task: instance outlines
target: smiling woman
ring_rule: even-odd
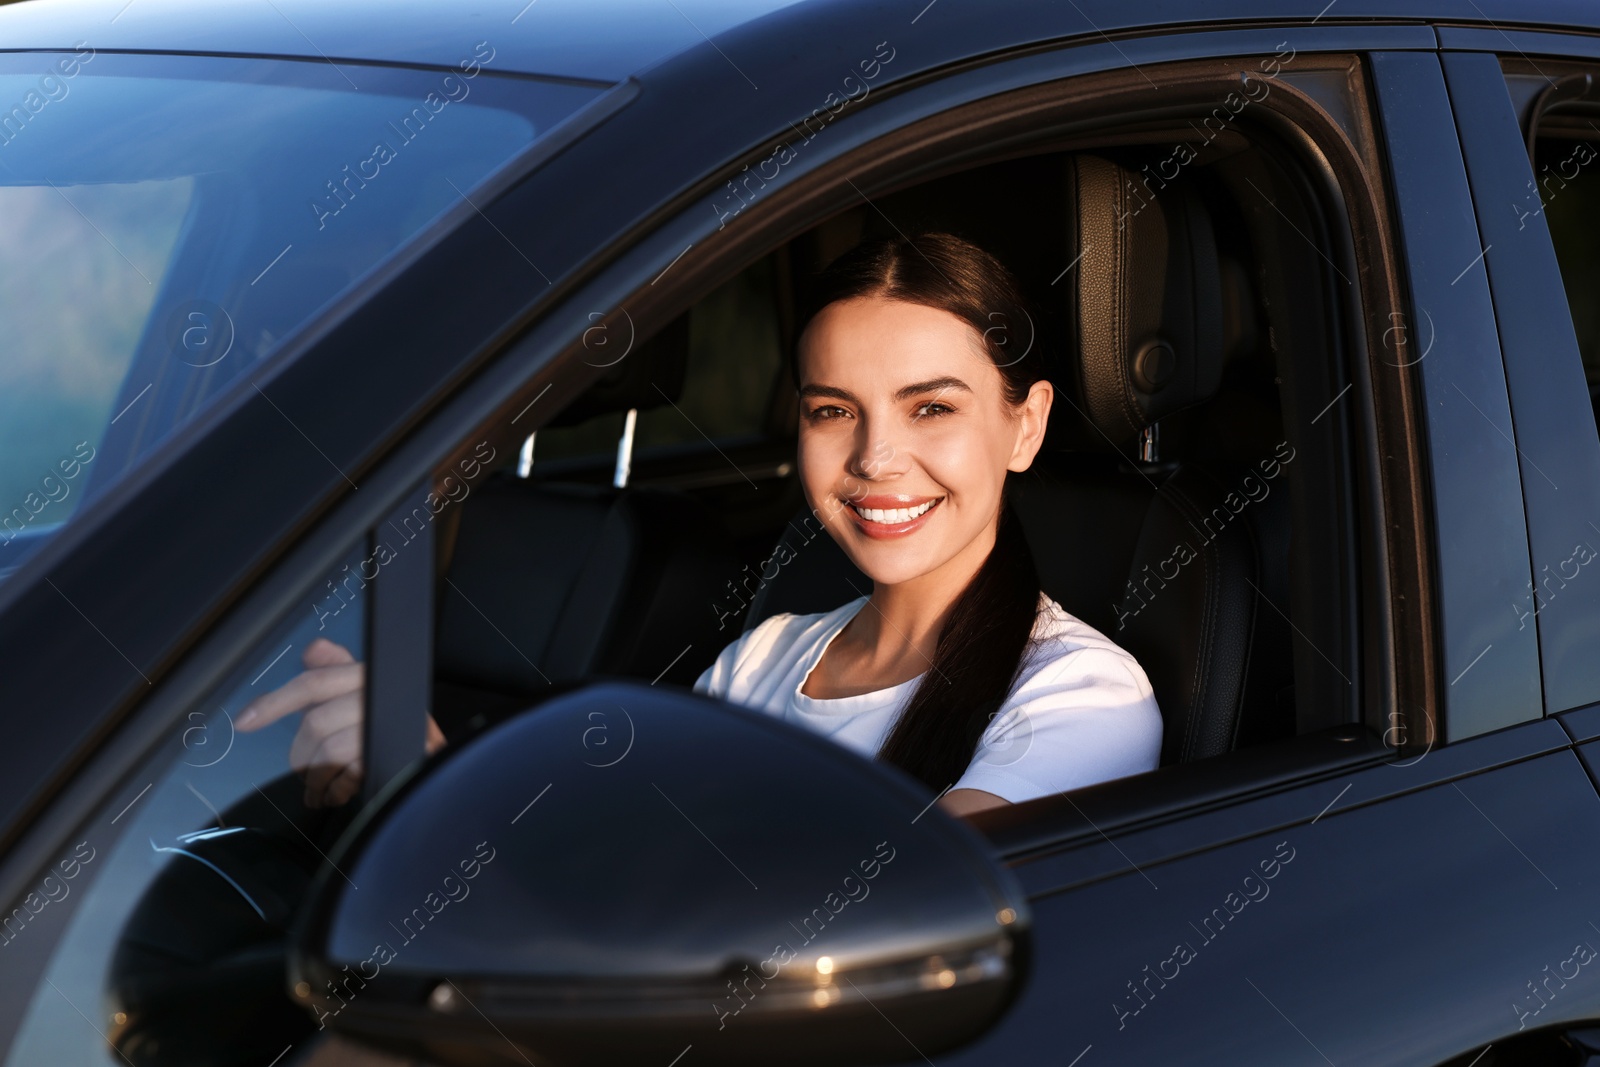
[[[696,683],[695,690],[794,721],[906,771],[944,795],[942,805],[959,814],[1150,770],[1158,761],[1163,724],[1150,685],[1134,657],[1042,593],[1029,546],[1006,500],[1007,472],[1028,470],[1042,443],[1053,395],[1038,353],[1011,354],[1012,325],[1033,321],[1009,272],[992,255],[950,234],[935,233],[870,242],[843,255],[819,278],[792,365],[800,402],[798,467],[808,505],[874,589],[830,613],[774,615],[726,647]]]

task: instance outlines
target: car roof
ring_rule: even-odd
[[[740,24],[797,2],[792,0],[345,0],[333,4],[324,0],[27,0],[0,6],[0,50],[69,49],[81,41],[98,51],[150,51],[293,56],[304,58],[453,66],[472,56],[475,44],[486,40],[495,51],[493,70],[614,82]]]
[[[0,51],[63,50],[84,43],[98,51],[194,52],[455,67],[485,40],[495,51],[493,70],[615,83],[738,27],[794,6],[796,17],[826,23],[839,17],[841,7],[878,7],[885,39],[906,40],[917,33],[964,38],[1016,37],[1014,44],[1168,26],[1239,23],[1298,24],[1361,21],[1433,21],[1516,27],[1594,28],[1600,21],[1591,0],[1339,0],[1085,0],[1066,5],[1039,4],[1037,0],[932,0],[925,5],[910,0],[583,0],[233,0],[25,0],[0,6]],[[784,20],[775,20],[772,32],[784,34]],[[855,56],[835,57],[842,70]],[[826,64],[826,55],[805,61]]]

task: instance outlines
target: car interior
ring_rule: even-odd
[[[1164,716],[1163,767],[1357,720],[1349,493],[1336,288],[1343,275],[1312,241],[1319,219],[1292,166],[1261,143],[1228,130],[1174,178],[1157,174],[1181,132],[1152,131],[1133,142],[1004,159],[903,188],[830,218],[750,264],[623,357],[595,357],[605,376],[524,443],[521,455],[477,488],[442,533],[434,714],[448,734],[511,714],[562,686],[602,674],[689,686],[738,633],[779,612],[826,612],[872,588],[808,511],[795,471],[796,398],[785,366],[809,277],[856,242],[886,233],[948,230],[991,250],[1014,272],[1037,311],[1036,337],[1057,395],[1041,455],[1009,485],[1047,595],[1135,655],[1147,672]]]

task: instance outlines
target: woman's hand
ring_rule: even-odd
[[[251,701],[234,722],[240,731],[251,732],[265,727],[294,712],[305,712],[288,754],[291,768],[306,775],[305,805],[311,808],[342,805],[356,795],[363,777],[362,740],[365,668],[345,647],[319,637],[306,646],[301,659],[306,670],[282,686]],[[426,750],[431,754],[444,744],[446,739],[430,715],[427,722]]]

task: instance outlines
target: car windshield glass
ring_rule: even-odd
[[[13,570],[69,518],[307,323],[316,312],[393,254],[492,173],[601,91],[603,86],[493,73],[493,46],[464,42],[458,67],[431,71],[339,62],[59,52],[0,55],[0,305],[0,577]]]

